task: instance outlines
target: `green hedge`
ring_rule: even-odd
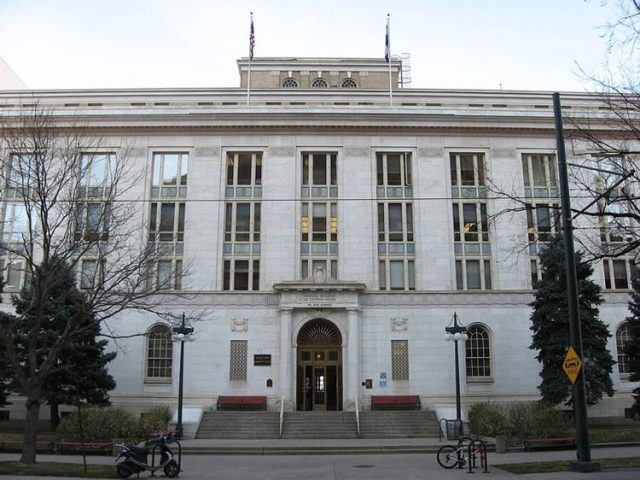
[[[109,442],[113,439],[120,438],[129,441],[137,441],[148,438],[152,433],[165,430],[171,417],[170,407],[165,406],[155,406],[137,419],[132,415],[121,409],[110,407],[105,408],[93,407],[85,407],[81,409],[84,442]],[[56,432],[56,440],[76,442],[81,440],[78,411],[76,410],[62,420]]]
[[[553,406],[544,402],[514,402],[505,404],[485,403],[480,403],[472,405],[469,411],[469,421],[471,434],[493,437],[500,435],[506,435],[511,443],[520,442],[526,437],[546,438],[561,437],[575,434],[572,424],[564,411],[557,409]]]

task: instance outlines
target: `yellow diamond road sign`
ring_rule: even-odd
[[[580,358],[571,345],[568,350],[565,358],[563,364],[563,369],[571,382],[572,382],[574,385],[579,374],[580,370],[582,366],[582,362]]]

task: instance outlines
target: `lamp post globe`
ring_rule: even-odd
[[[463,433],[461,414],[460,381],[459,358],[458,346],[458,342],[468,340],[467,330],[466,326],[462,325],[459,321],[458,315],[454,311],[452,322],[445,329],[445,340],[454,342],[455,368],[456,403],[456,432],[458,437],[461,437]]]
[[[176,431],[176,437],[181,440],[183,433],[182,413],[183,407],[183,388],[184,366],[184,345],[185,341],[191,342],[195,339],[194,332],[194,328],[186,325],[185,316],[183,312],[181,323],[178,325],[172,328],[173,334],[173,339],[180,342],[180,356],[179,379],[178,404]]]

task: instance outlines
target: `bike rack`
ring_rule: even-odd
[[[151,451],[151,464],[150,477],[155,477],[155,473],[156,469],[155,464],[155,457],[156,449],[161,445],[157,442],[153,447]],[[180,443],[177,439],[173,439],[166,442],[167,445],[173,443],[177,444],[178,448],[178,462],[179,471],[182,472],[181,466],[181,462],[182,448]]]
[[[458,441],[457,448],[452,445],[446,445],[443,447],[455,448],[455,453],[457,456],[457,468],[461,470],[465,468],[465,464],[468,463],[468,473],[474,473],[473,470],[478,468],[477,461],[479,457],[480,463],[480,468],[482,468],[484,473],[489,473],[488,466],[487,450],[486,443],[482,440],[469,437],[461,437]],[[440,460],[438,457],[438,461],[440,464]],[[466,451],[466,458],[465,455],[465,449]]]
[[[484,469],[482,473],[489,473],[488,468],[487,449],[486,445],[484,441],[479,439],[471,439],[471,440],[467,448],[468,449],[469,465],[469,469],[468,473],[474,473],[471,469],[476,468],[476,457],[479,453],[480,461],[480,467]]]

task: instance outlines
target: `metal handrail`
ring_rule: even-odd
[[[283,430],[284,410],[285,397],[284,394],[281,398],[280,416],[279,431],[279,438],[282,438]]]
[[[355,408],[356,422],[357,436],[359,439],[360,435],[360,426],[359,407],[358,396],[356,393],[355,398]]]

